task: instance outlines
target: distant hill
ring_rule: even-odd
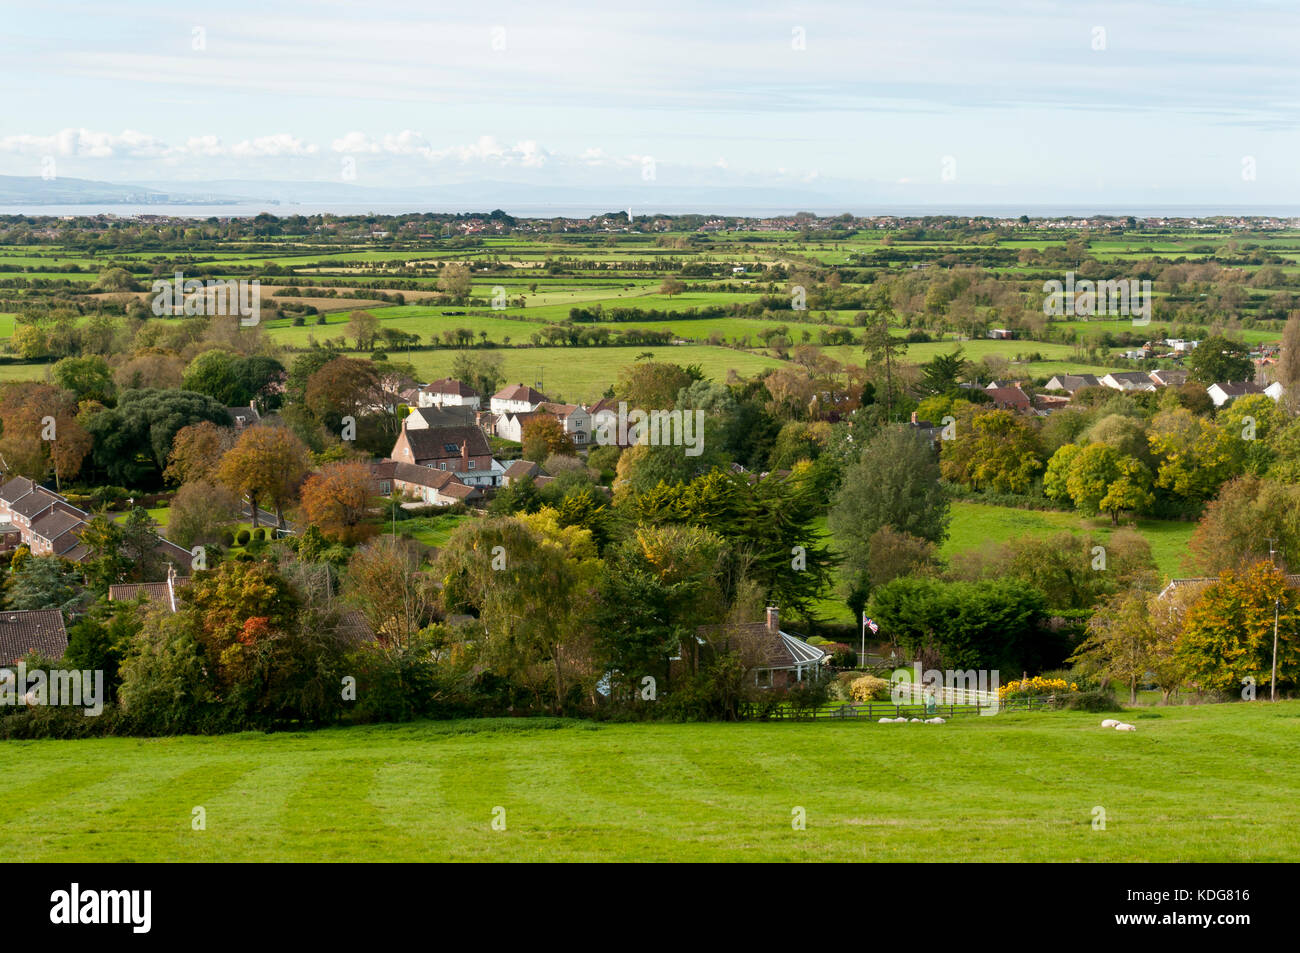
[[[106,204],[180,204],[224,202],[236,201],[228,196],[219,196],[158,190],[135,184],[119,184],[90,180],[60,177],[47,179],[37,176],[0,176],[0,204],[45,205]]]

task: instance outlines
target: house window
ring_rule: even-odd
[[[472,470],[476,468],[476,463],[473,459],[468,462],[468,469]]]
[[[440,470],[446,470],[446,462],[439,462],[438,466]]]

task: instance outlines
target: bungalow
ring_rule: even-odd
[[[13,665],[32,652],[51,659],[61,659],[67,648],[67,634],[62,615],[58,610],[9,610],[0,613],[0,667]]]
[[[1187,382],[1188,374],[1187,369],[1176,368],[1174,369],[1159,369],[1149,372],[1148,377],[1159,387],[1181,387]]]
[[[752,674],[755,685],[761,688],[786,688],[816,674],[830,656],[823,650],[781,630],[779,624],[779,610],[775,607],[767,607],[765,621],[738,625],[702,626],[697,629],[697,636],[718,651],[738,651],[747,666],[747,678]]]
[[[1003,328],[994,328],[987,331],[987,337],[991,339],[1002,340],[1009,340],[1014,338],[1015,334],[1014,330]]]
[[[1089,374],[1072,375],[1067,373],[1052,377],[1047,383],[1045,389],[1050,390],[1063,390],[1072,396],[1080,390],[1090,387],[1100,386],[1100,381],[1095,375]]]
[[[1101,385],[1123,392],[1142,391],[1156,391],[1156,386],[1145,372],[1134,371],[1132,372],[1115,372],[1107,374],[1100,379]]]
[[[490,409],[493,413],[502,414],[514,412],[526,413],[535,410],[539,404],[551,401],[548,397],[533,388],[520,384],[511,385],[501,390],[490,398]]]
[[[1173,578],[1161,591],[1157,598],[1162,600],[1175,591],[1181,588],[1187,588],[1200,589],[1219,582],[1219,577],[1189,577],[1187,578]],[[1300,574],[1285,574],[1285,581],[1288,586],[1294,589],[1300,589]]]
[[[1242,396],[1257,394],[1265,394],[1275,401],[1279,401],[1284,391],[1283,387],[1278,381],[1267,385],[1253,381],[1244,381],[1242,382],[1228,382],[1212,384],[1206,389],[1215,407],[1222,407],[1230,401]]]

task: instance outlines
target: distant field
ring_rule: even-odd
[[[699,363],[706,377],[724,381],[729,370],[734,369],[742,376],[752,376],[765,368],[781,366],[782,362],[774,358],[708,345],[568,348],[511,348],[490,352],[502,356],[506,383],[522,383],[535,386],[550,397],[573,402],[598,400],[607,388],[615,383],[621,368],[634,362],[640,353],[651,352],[656,360],[686,365]],[[413,351],[409,356],[393,354],[393,359],[409,360],[427,381],[449,374],[457,350]]]
[[[429,861],[1050,861],[1290,861],[1300,849],[1300,701],[1136,709],[1127,716],[1140,730],[1127,734],[1099,728],[1101,715],[1067,712],[959,716],[942,725],[854,723],[606,724],[538,718],[413,723],[292,733],[0,743],[0,823],[22,834],[22,857],[34,861]],[[191,829],[195,807],[204,808],[206,830]],[[1105,831],[1093,830],[1094,808],[1106,811]],[[802,812],[805,830],[791,824]]]

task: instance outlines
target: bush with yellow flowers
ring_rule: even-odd
[[[998,691],[999,699],[1004,699],[1015,696],[1035,696],[1074,692],[1078,691],[1077,683],[1067,683],[1064,679],[1036,677],[1013,681],[999,687]]]
[[[880,699],[885,699],[889,697],[890,684],[887,680],[871,675],[866,675],[853,680],[849,687],[850,696],[854,701],[865,702]]]

